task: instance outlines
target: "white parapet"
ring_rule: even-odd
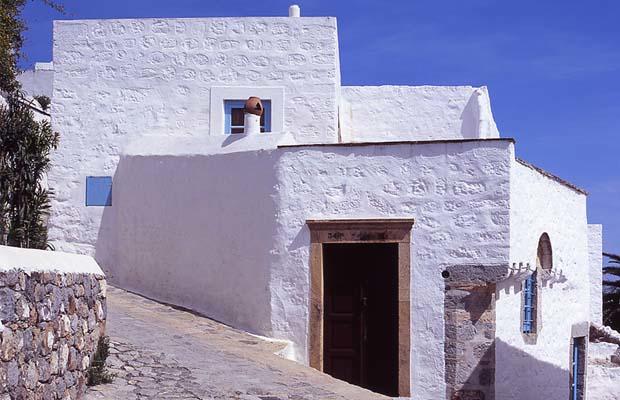
[[[104,276],[103,272],[97,263],[91,256],[43,250],[18,248],[6,246],[0,246],[0,272],[4,272],[12,270],[22,270],[27,273],[34,272],[46,272],[53,271],[65,273],[84,273]]]

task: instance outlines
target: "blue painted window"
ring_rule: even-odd
[[[236,134],[243,133],[244,123],[244,108],[245,100],[224,100],[225,122],[225,134]],[[263,114],[261,117],[261,132],[271,132],[271,100],[261,100],[264,108]]]
[[[536,300],[537,282],[536,271],[526,278],[523,285],[524,295],[523,324],[523,333],[535,333]]]
[[[108,176],[88,176],[86,179],[86,206],[112,206],[112,177]]]

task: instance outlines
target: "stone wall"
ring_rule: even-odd
[[[100,336],[104,334],[106,311],[106,282],[103,276],[89,273],[64,272],[26,272],[22,270],[13,269],[4,271],[0,270],[0,399],[76,399],[85,391],[87,370]]]
[[[445,283],[444,311],[445,315],[445,342],[444,346],[446,391],[446,399],[451,400],[493,400],[495,396],[495,330],[496,325],[495,304],[496,282],[504,278],[508,270],[507,266],[497,265],[489,266],[459,265],[447,267],[443,272]]]

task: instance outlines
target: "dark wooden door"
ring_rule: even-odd
[[[346,258],[342,252],[336,251],[327,251],[324,255],[324,264],[336,266],[325,269],[325,276],[326,288],[325,292],[324,351],[324,370],[332,376],[357,385],[362,385],[364,376],[362,368],[363,336],[363,308],[362,304],[363,292],[362,282],[359,276],[351,276],[351,272],[358,261],[354,257]]]
[[[324,371],[332,376],[386,395],[396,396],[398,388],[398,248],[396,244],[331,244],[323,246],[324,287]]]

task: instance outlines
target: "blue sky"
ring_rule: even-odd
[[[588,190],[589,223],[604,223],[605,251],[620,253],[620,26],[620,2],[615,0],[603,1],[499,1],[485,0],[451,1],[431,0],[373,1],[299,0],[303,16],[334,16],[338,18],[343,85],[405,84],[410,85],[487,85],[490,91],[494,115],[502,136],[516,138],[517,155]],[[36,61],[51,61],[52,19],[101,18],[242,16],[285,16],[291,1],[131,0],[64,0],[68,15],[62,16],[35,2],[28,5],[25,14],[29,27],[25,49],[28,58],[22,66],[30,66]]]

